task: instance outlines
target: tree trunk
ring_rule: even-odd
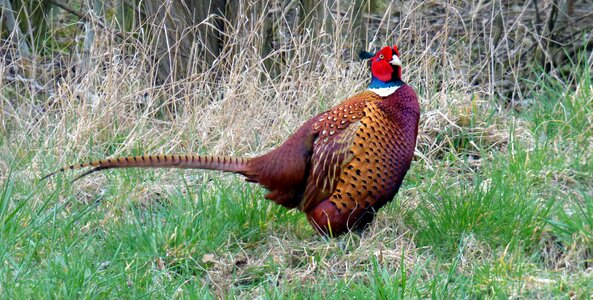
[[[351,16],[351,28],[353,44],[353,49],[355,53],[361,50],[366,50],[368,41],[367,40],[367,26],[366,22],[364,18],[364,14],[368,9],[368,0],[353,0],[353,8]]]
[[[162,1],[148,0],[143,2],[151,27],[151,37],[158,52],[156,59],[158,60],[158,77],[161,82],[184,78],[190,75],[190,66],[197,66],[201,69],[208,68],[219,55],[222,46],[219,32],[215,29],[222,29],[220,18],[225,7],[226,1],[197,0]],[[192,61],[192,59],[199,57],[200,61]]]

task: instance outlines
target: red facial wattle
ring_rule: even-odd
[[[381,59],[377,57],[378,58],[373,58],[373,63],[372,61],[371,68],[372,74],[380,80],[384,82],[389,82],[392,78],[392,68],[389,63],[385,58]]]

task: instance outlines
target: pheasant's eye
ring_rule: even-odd
[[[379,57],[380,59],[384,59],[384,55],[382,54],[380,54]]]

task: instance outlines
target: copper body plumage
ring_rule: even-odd
[[[373,220],[375,213],[395,196],[412,161],[417,137],[420,110],[416,95],[412,88],[401,81],[401,64],[397,47],[384,47],[377,55],[366,53],[372,65],[388,63],[390,74],[373,74],[373,79],[383,87],[384,82],[376,81],[379,76],[387,83],[386,87],[391,93],[383,96],[373,88],[354,95],[333,108],[314,117],[306,122],[281,145],[268,153],[254,158],[243,158],[191,155],[164,155],[115,158],[70,166],[60,170],[95,167],[79,177],[104,169],[140,167],[161,168],[182,168],[211,169],[243,174],[247,181],[260,184],[269,191],[264,197],[288,208],[297,208],[305,213],[310,223],[320,234],[335,236],[354,229],[362,228]],[[372,70],[386,70],[386,65],[379,65]]]

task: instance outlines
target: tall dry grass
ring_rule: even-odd
[[[370,76],[365,64],[358,61],[352,40],[343,37],[351,29],[347,15],[334,13],[333,32],[324,31],[314,36],[306,33],[297,36],[286,21],[281,27],[279,47],[268,55],[284,61],[273,76],[267,71],[260,50],[262,43],[261,18],[255,18],[230,28],[225,34],[226,42],[219,59],[202,72],[198,50],[190,60],[188,78],[159,85],[155,77],[158,60],[171,58],[151,47],[153,40],[139,27],[135,39],[122,40],[111,30],[96,28],[96,35],[88,56],[80,46],[84,31],[66,31],[72,24],[54,27],[50,38],[59,38],[66,32],[77,34],[69,45],[70,53],[55,51],[53,56],[22,58],[6,44],[0,70],[2,132],[6,137],[8,157],[17,158],[23,146],[39,155],[32,159],[32,167],[23,170],[29,178],[35,178],[49,169],[83,159],[138,153],[192,152],[251,156],[261,153],[280,143],[305,120],[365,88]],[[370,48],[375,49],[386,44],[398,43],[404,63],[404,79],[418,91],[422,109],[421,125],[417,159],[435,160],[447,152],[466,151],[477,156],[483,148],[504,148],[509,138],[508,124],[513,121],[506,110],[504,101],[497,100],[497,83],[506,80],[518,81],[519,73],[499,74],[495,66],[501,54],[512,55],[513,49],[491,42],[497,33],[478,13],[468,16],[467,11],[497,12],[496,6],[486,7],[472,2],[469,9],[463,1],[445,4],[420,1],[393,2],[382,17],[368,17]],[[473,143],[458,149],[454,141],[463,133],[478,137],[479,144]],[[512,22],[503,34],[502,41],[512,35],[516,26]],[[528,135],[518,123],[515,134]],[[3,162],[1,174],[7,174],[9,166]],[[498,114],[485,116],[494,107]],[[312,53],[320,59],[311,62]]]

